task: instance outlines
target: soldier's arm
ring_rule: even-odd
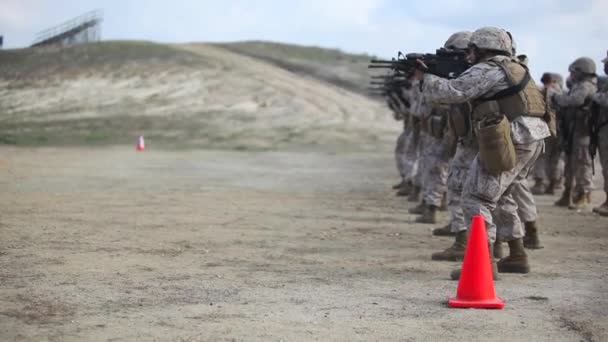
[[[505,75],[500,68],[494,67],[487,64],[477,64],[466,71],[455,79],[446,79],[430,74],[425,74],[423,82],[423,93],[426,99],[431,102],[449,104],[455,104],[467,102],[480,97],[485,94],[495,86],[505,79]]]
[[[589,82],[577,83],[568,94],[554,95],[553,99],[559,106],[564,107],[573,107],[584,106],[586,99],[590,97],[596,90],[595,86]]]

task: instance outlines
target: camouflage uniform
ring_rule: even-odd
[[[446,142],[443,137],[439,138],[431,133],[426,133],[425,147],[423,153],[424,176],[423,191],[423,200],[426,205],[431,205],[436,207],[440,207],[444,195],[447,191],[447,181],[450,155],[446,150]],[[447,117],[448,113],[445,108],[435,107],[432,111],[431,117],[427,120],[432,120],[433,116],[439,118],[443,116]]]
[[[413,126],[413,143],[411,147],[412,155],[410,161],[411,164],[417,164],[416,172],[412,176],[412,181],[415,188],[410,199],[412,201],[417,201],[418,194],[423,186],[425,178],[426,159],[424,157],[424,147],[428,145],[429,141],[429,137],[422,129],[422,118],[427,117],[431,110],[429,106],[423,99],[418,82],[413,82],[410,95],[411,111]]]
[[[547,179],[551,182],[547,188],[547,193],[550,194],[553,192],[553,188],[558,185],[563,177],[564,169],[564,163],[562,157],[561,158],[562,150],[558,138],[552,136],[545,139],[545,150],[538,159],[534,168],[534,177],[537,182]],[[544,89],[545,97],[550,102],[554,95],[558,95],[563,93],[562,88],[556,88],[550,87]],[[547,104],[554,108],[556,108],[555,104]],[[557,114],[557,120],[559,123],[559,111]]]
[[[489,240],[493,243],[496,238],[496,227],[491,212],[499,205],[503,206],[501,211],[511,215],[515,229],[523,230],[521,223],[517,215],[517,205],[513,206],[513,201],[507,190],[515,182],[524,181],[543,148],[544,144],[543,139],[550,136],[549,128],[541,118],[521,116],[511,122],[511,136],[515,149],[517,162],[514,168],[498,175],[493,175],[487,172],[482,166],[478,154],[473,161],[465,183],[462,201],[465,221],[470,223],[473,215],[483,215],[487,225]],[[424,95],[431,101],[442,103],[461,103],[485,96],[490,96],[500,91],[510,87],[508,80],[502,69],[483,60],[469,69],[456,79],[451,80],[443,79],[427,73],[424,77]],[[491,59],[499,61],[511,57],[501,56],[496,56]]]
[[[563,120],[569,121],[573,126],[569,138],[572,142],[567,155],[565,170],[565,174],[566,190],[574,189],[576,196],[587,196],[593,188],[593,177],[592,162],[589,150],[590,139],[587,124],[590,113],[587,105],[590,101],[592,96],[597,90],[597,79],[594,77],[588,77],[582,80],[573,82],[572,87],[567,94],[555,95],[553,99],[557,105],[563,109]],[[576,182],[575,188],[573,188],[574,182]]]
[[[599,124],[603,125],[599,131],[599,152],[603,175],[604,183],[604,189],[606,196],[606,200],[601,206],[594,208],[594,212],[598,213],[603,216],[608,216],[608,79],[603,77],[598,93],[593,95],[593,100],[600,106]],[[608,64],[608,57],[602,61]]]
[[[475,142],[468,138],[461,138],[458,143],[455,154],[450,164],[448,179],[448,188],[447,197],[450,216],[450,230],[455,233],[468,230],[469,224],[465,220],[461,201],[464,184],[468,174],[471,165],[478,152]]]

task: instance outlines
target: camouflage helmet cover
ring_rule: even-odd
[[[470,44],[475,46],[480,49],[484,49],[498,51],[511,55],[513,52],[512,40],[509,34],[505,30],[494,27],[484,27],[474,31],[471,37]]]
[[[570,64],[569,68],[569,72],[576,71],[586,74],[595,74],[596,72],[596,65],[594,61],[590,58],[588,57],[580,57]]]
[[[467,48],[469,44],[472,32],[468,31],[461,31],[455,33],[451,35],[445,43],[443,48],[450,49],[459,49],[463,50]]]
[[[562,88],[564,87],[564,80],[561,74],[557,73],[552,73],[552,77],[555,82],[558,83],[559,87]]]

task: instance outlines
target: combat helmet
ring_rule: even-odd
[[[470,44],[480,49],[484,49],[488,50],[497,51],[511,56],[513,52],[512,40],[509,34],[505,30],[494,27],[484,27],[477,30],[471,35]]]
[[[445,43],[443,48],[450,49],[456,49],[463,50],[467,48],[469,44],[472,32],[468,31],[461,31],[455,33],[451,35]]]
[[[594,61],[590,58],[588,57],[580,57],[570,64],[569,69],[570,72],[576,71],[585,74],[590,75],[594,75],[596,72],[596,65]]]

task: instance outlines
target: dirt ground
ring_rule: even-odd
[[[555,197],[538,197],[544,249],[530,252],[532,271],[529,275],[504,275],[496,284],[496,292],[507,301],[504,311],[447,309],[446,298],[455,294],[457,283],[449,280],[448,274],[458,263],[430,261],[430,254],[449,246],[450,238],[431,237],[432,226],[416,224],[406,210],[413,205],[395,197],[390,187],[396,180],[391,152],[350,154],[273,152],[184,151],[135,153],[133,146],[96,149],[0,148],[0,341],[185,340],[343,341],[368,340],[435,341],[439,340],[572,341],[608,341],[608,220],[587,212],[574,212],[551,207]],[[595,204],[604,198],[598,191],[594,195]]]

